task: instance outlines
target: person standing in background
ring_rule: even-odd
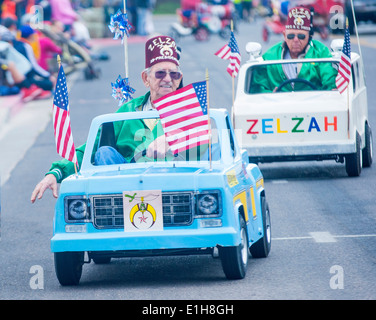
[[[137,34],[137,21],[138,23],[137,11],[136,0],[127,0],[126,4],[127,6],[127,11],[128,17],[130,22],[133,27],[130,31],[131,33],[136,34]]]
[[[39,42],[41,51],[40,56],[38,60],[38,63],[44,70],[49,71],[49,63],[54,57],[56,54],[62,55],[62,48],[58,46],[49,38],[41,33],[39,33]]]
[[[78,15],[77,14],[73,9],[70,1],[68,0],[50,0],[51,12],[51,16],[52,20],[56,20],[60,21],[64,24],[65,28],[64,32],[65,31],[70,31],[72,28],[73,23],[78,19]]]
[[[151,14],[153,7],[154,0],[136,0],[137,18],[137,34],[143,36],[145,36],[155,31],[154,30],[154,29],[152,21],[152,14]]]
[[[252,13],[253,5],[252,0],[242,0],[242,7],[243,15],[243,19],[248,22],[252,22],[253,20]]]
[[[242,0],[233,0],[234,5],[236,14],[237,14],[239,20],[241,20],[243,17],[243,13]]]
[[[153,15],[153,11],[155,7],[156,3],[156,0],[148,0],[148,6],[146,14],[146,23],[145,28],[148,35],[153,34],[155,30],[154,31]]]

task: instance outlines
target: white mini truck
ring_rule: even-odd
[[[341,94],[338,90],[324,90],[301,78],[289,79],[280,84],[277,89],[270,92],[257,91],[256,78],[267,76],[266,69],[278,64],[295,63],[300,64],[307,63],[313,66],[322,63],[330,64],[334,68],[338,70],[343,41],[336,39],[331,44],[332,58],[318,59],[283,60],[265,61],[260,57],[261,47],[258,43],[248,43],[246,48],[251,57],[241,68],[239,72],[237,90],[232,115],[235,131],[239,142],[247,151],[251,162],[293,161],[302,160],[334,160],[341,163],[345,162],[347,175],[352,176],[360,176],[361,168],[372,166],[372,133],[368,116],[367,91],[361,57],[356,53],[351,53],[352,76],[347,90]],[[300,88],[305,87],[303,90],[287,91],[285,86],[291,86],[291,83],[299,83]]]

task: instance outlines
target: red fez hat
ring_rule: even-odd
[[[309,9],[302,7],[296,7],[289,10],[288,15],[286,26],[286,29],[299,30],[303,30],[310,31],[311,27],[311,14]]]
[[[179,66],[178,56],[178,52],[175,41],[173,38],[166,36],[157,36],[152,38],[148,39],[145,45],[145,68],[148,68],[159,62],[171,62]]]

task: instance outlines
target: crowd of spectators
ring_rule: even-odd
[[[41,99],[51,97],[56,81],[56,76],[50,69],[49,61],[58,54],[62,54],[62,48],[57,45],[41,31],[47,25],[51,28],[56,28],[61,24],[61,31],[66,33],[66,37],[71,37],[72,25],[78,19],[78,15],[73,9],[71,2],[67,0],[0,0],[0,15],[1,19],[0,24],[0,96],[21,93],[22,100],[25,102],[35,99]]]
[[[21,94],[23,102],[50,97],[56,81],[56,56],[62,54],[62,48],[42,31],[48,28],[51,32],[59,34],[78,43],[84,47],[90,49],[87,40],[91,38],[88,29],[77,12],[94,7],[103,8],[106,27],[109,23],[111,14],[116,13],[119,9],[123,11],[123,0],[0,0],[0,96]],[[126,0],[128,18],[133,27],[131,33],[144,36],[153,33],[152,12],[157,0]],[[50,67],[54,64],[55,68]]]

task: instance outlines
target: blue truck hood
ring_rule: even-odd
[[[60,190],[60,194],[99,194],[122,193],[123,191],[144,190],[160,190],[164,191],[209,189],[222,187],[224,183],[224,174],[222,169],[215,169],[192,167],[137,167],[124,170],[120,170],[104,171],[92,173],[86,172],[77,176],[72,175],[62,182]]]

